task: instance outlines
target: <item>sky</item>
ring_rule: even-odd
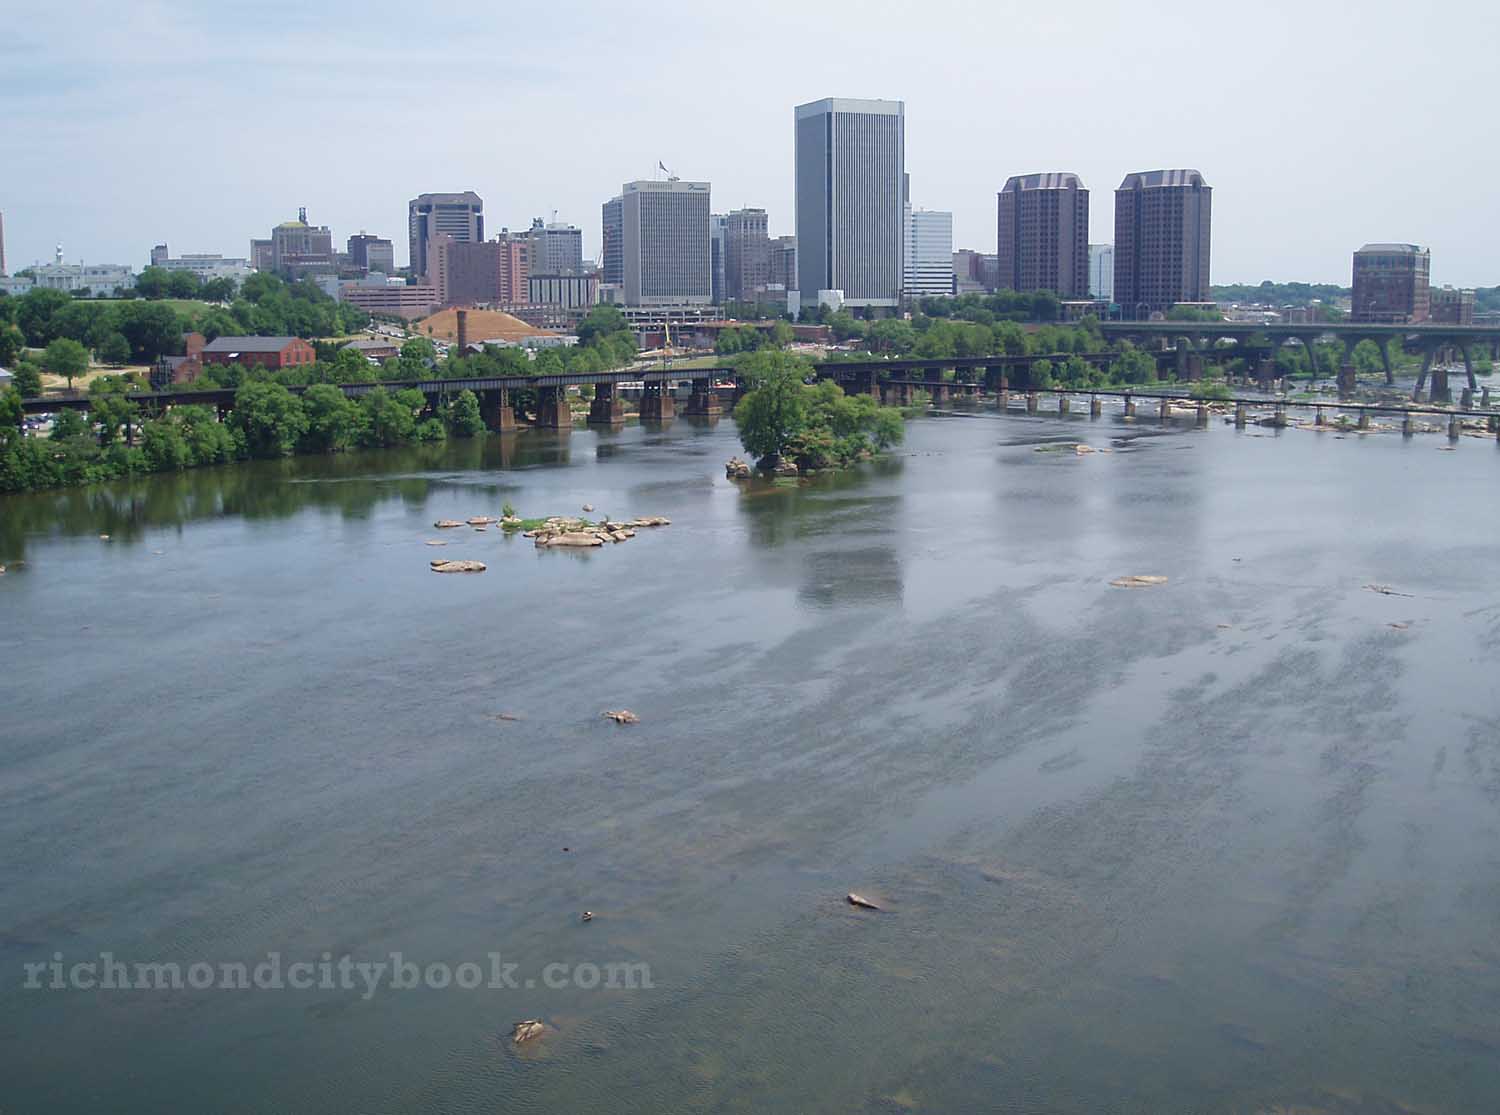
[[[587,256],[599,251],[600,205],[627,180],[652,177],[659,160],[681,178],[711,181],[715,211],[764,206],[774,235],[792,234],[793,106],[830,95],[904,100],[913,204],[954,212],[955,246],[995,251],[995,193],[1011,174],[1073,170],[1091,190],[1091,240],[1112,240],[1113,190],[1127,173],[1165,167],[1195,167],[1214,188],[1212,280],[1350,282],[1350,253],[1367,241],[1408,241],[1431,247],[1434,284],[1500,285],[1500,143],[1496,143],[1491,53],[1500,36],[1500,3],[1454,0],[1432,10],[1408,2],[1224,4],[1108,1],[864,3],[551,0],[548,4],[303,1],[82,0],[30,8],[0,33],[0,200],[9,269],[50,258],[60,242],[68,260],[145,266],[152,245],[243,257],[250,241],[306,205],[311,223],[331,225],[336,244],[360,230],[391,237],[404,264],[406,201],[420,192],[475,189],[484,200],[487,233],[556,217],[583,228]]]

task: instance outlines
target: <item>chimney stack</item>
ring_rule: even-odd
[[[467,310],[459,308],[456,312],[457,330],[457,343],[459,350],[460,357],[467,356],[468,339],[467,316]]]

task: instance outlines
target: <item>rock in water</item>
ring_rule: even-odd
[[[520,1044],[542,1036],[546,1030],[545,1024],[538,1020],[530,1019],[513,1023],[512,1038],[513,1043]]]
[[[448,543],[444,540],[435,540],[427,540],[425,544],[429,546],[437,547],[446,546]]]
[[[485,526],[495,523],[497,520],[492,517],[482,516],[467,518],[466,522],[472,526]]]
[[[581,510],[585,513],[592,513],[594,509],[593,505],[585,503],[587,504],[583,504]]]
[[[546,537],[537,537],[537,545],[589,547],[602,545],[601,539],[595,534],[584,532],[568,532]]]
[[[854,906],[865,909],[880,911],[882,907],[876,903],[856,893],[850,892],[847,896],[848,903]]]
[[[1168,577],[1159,575],[1130,575],[1116,578],[1108,582],[1115,587],[1124,587],[1128,588],[1149,587],[1167,583]]]
[[[432,571],[440,573],[472,573],[485,571],[487,567],[483,562],[472,560],[445,560],[435,559],[430,562]]]
[[[752,478],[753,472],[750,464],[741,458],[733,457],[725,464],[726,477],[730,479],[747,480]]]
[[[617,710],[607,711],[602,715],[606,718],[610,718],[619,724],[634,724],[639,723],[639,717],[628,709],[626,710]]]
[[[434,527],[442,529],[448,529],[462,527],[463,523],[457,520],[447,519],[440,519],[434,523]]]

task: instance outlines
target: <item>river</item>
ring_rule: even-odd
[[[646,1112],[1464,1112],[1494,1109],[1500,1090],[1500,551],[1494,441],[1266,430],[979,413],[911,421],[906,445],[886,460],[800,484],[736,486],[721,468],[738,447],[732,422],[550,434],[211,469],[117,485],[0,499],[0,693],[0,1108],[5,1111]],[[673,523],[599,551],[558,552],[488,530],[435,531],[435,519],[497,514],[507,500],[521,513],[666,514]],[[392,962],[413,968],[350,986],[335,966]],[[483,559],[481,575],[432,575],[434,556]],[[136,964],[176,965],[184,986],[159,988]],[[546,1034],[518,1047],[508,1035],[518,1019],[542,1020]],[[1112,588],[1127,573],[1168,577],[1153,588]],[[1110,453],[1037,452],[1081,439]],[[103,954],[129,966],[108,990]],[[622,707],[641,720],[621,727],[600,714]],[[850,890],[886,908],[853,909]]]

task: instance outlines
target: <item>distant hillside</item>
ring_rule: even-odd
[[[531,336],[546,335],[549,331],[538,329],[511,315],[498,311],[471,309],[467,311],[467,332],[469,342],[492,340],[516,341]],[[417,322],[414,327],[423,335],[453,343],[457,341],[457,310],[448,308]]]
[[[1210,288],[1211,298],[1217,302],[1252,302],[1280,306],[1287,305],[1304,306],[1316,301],[1331,303],[1341,298],[1348,298],[1352,293],[1351,289],[1334,284],[1312,284],[1300,282],[1276,283],[1265,281],[1259,284],[1247,284],[1215,285]]]

